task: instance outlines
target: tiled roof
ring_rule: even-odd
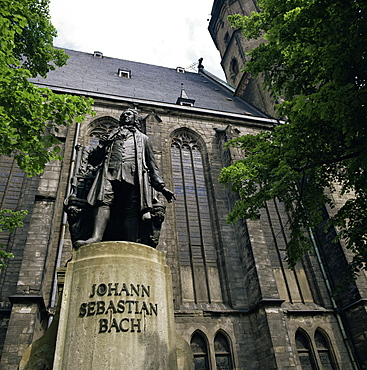
[[[92,54],[70,50],[64,50],[70,57],[66,65],[49,73],[46,79],[39,77],[32,79],[34,83],[47,86],[53,89],[67,89],[84,94],[93,95],[93,93],[130,98],[162,103],[175,104],[181,93],[182,84],[189,98],[195,100],[195,107],[199,108],[231,113],[249,115],[257,117],[267,117],[267,116],[239,98],[233,96],[233,91],[222,84],[217,82],[204,72],[199,73],[191,72],[179,73],[175,69],[108,57],[98,58]],[[118,68],[131,70],[131,78],[118,77]]]

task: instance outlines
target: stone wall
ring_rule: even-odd
[[[215,362],[224,360],[218,354],[218,338],[222,339],[228,351],[225,358],[236,369],[284,368],[299,368],[300,364],[297,352],[296,334],[300,329],[312,339],[318,329],[327,335],[334,358],[341,368],[349,369],[351,361],[323,274],[320,262],[313,254],[306,256],[295,272],[288,270],[281,257],[287,238],[286,220],[281,204],[270,202],[259,220],[246,220],[230,226],[225,220],[235,201],[235,196],[216,181],[222,167],[241,157],[242,153],[224,148],[225,142],[233,136],[255,132],[266,127],[248,119],[236,119],[224,114],[207,114],[142,105],[137,107],[141,115],[146,118],[147,132],[152,141],[156,158],[168,188],[174,189],[174,178],[172,169],[171,142],[177,133],[187,132],[200,146],[203,168],[201,180],[205,182],[213,246],[210,263],[203,262],[201,268],[207,268],[208,286],[213,290],[213,279],[217,279],[220,289],[209,299],[187,298],[186,288],[195,284],[195,276],[184,272],[195,268],[197,258],[180,240],[176,206],[180,201],[167,205],[166,218],[162,228],[158,250],[164,252],[172,273],[176,333],[186,341],[188,347],[197,333],[205,344],[207,360],[211,369],[216,369]],[[72,255],[70,236],[63,224],[63,205],[70,173],[70,162],[74,145],[75,126],[64,133],[63,161],[50,163],[41,177],[32,179],[26,179],[19,205],[30,210],[23,228],[16,231],[8,247],[17,255],[2,273],[2,324],[0,334],[4,339],[1,367],[7,370],[15,370],[26,347],[42,334],[55,307],[54,276],[56,267],[65,265]],[[116,121],[123,110],[130,106],[126,103],[95,100],[96,116],[86,118],[80,127],[79,143],[86,146],[89,140],[87,136],[94,122],[106,122],[111,119]],[[360,320],[365,316],[365,308],[358,304],[345,310],[348,317]],[[350,329],[354,336],[362,339],[363,331],[353,324]],[[358,340],[354,345],[363,349],[363,340]],[[13,295],[12,306],[7,297]],[[313,338],[310,345],[317,346]],[[204,282],[197,281],[199,287]]]

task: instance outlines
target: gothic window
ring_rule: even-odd
[[[90,126],[89,135],[88,135],[90,139],[89,145],[92,149],[93,148],[97,146],[100,138],[104,135],[109,133],[113,128],[118,126],[118,124],[116,120],[108,117],[104,117],[94,121]]]
[[[228,44],[230,40],[230,36],[228,32],[227,31],[224,38],[224,42],[227,44]]]
[[[197,370],[209,370],[208,352],[205,338],[199,333],[195,332],[191,340],[191,348],[193,353],[194,361],[194,369]]]
[[[325,334],[321,333],[321,331],[320,330],[316,330],[315,334],[315,338],[316,348],[322,367],[322,369],[329,370],[334,370],[335,366],[333,362],[333,358],[331,350],[329,343],[329,340],[327,339]]]
[[[219,370],[231,370],[233,369],[231,357],[230,345],[228,340],[223,333],[219,332],[218,332],[215,337],[214,342],[215,357],[216,365],[216,369]]]
[[[78,198],[85,199],[93,182],[95,174],[95,168],[88,163],[88,156],[92,149],[96,148],[99,142],[99,139],[104,135],[110,133],[113,128],[118,126],[118,121],[111,117],[105,116],[97,119],[90,123],[85,134],[82,134],[79,138],[79,142],[77,154],[75,173],[76,184],[73,184],[73,188],[72,191]]]
[[[295,338],[297,350],[302,369],[305,370],[312,370],[316,369],[316,367],[311,345],[310,340],[307,334],[300,330],[297,330]]]
[[[234,80],[239,72],[239,64],[237,59],[235,58],[234,57],[231,61],[230,66],[231,78]]]
[[[221,301],[221,294],[218,290],[219,285],[219,276],[210,215],[207,188],[207,184],[201,147],[198,140],[191,133],[181,132],[172,139],[171,148],[172,167],[174,187],[174,191],[176,195],[175,208],[177,225],[179,257],[182,284],[185,288],[183,292],[183,301],[201,303],[210,303],[214,301]]]

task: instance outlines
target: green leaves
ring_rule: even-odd
[[[41,174],[46,163],[53,159],[59,159],[59,141],[54,133],[57,126],[70,124],[75,120],[82,121],[84,113],[92,113],[91,108],[92,100],[74,96],[54,94],[51,90],[37,87],[28,81],[29,77],[34,77],[38,74],[45,77],[47,72],[65,64],[68,57],[64,52],[53,47],[53,37],[56,36],[56,31],[50,22],[47,0],[24,0],[18,1],[0,0],[2,12],[0,18],[0,42],[1,46],[0,59],[0,154],[14,155],[20,167],[30,175]]]
[[[331,221],[340,230],[348,248],[357,253],[352,267],[357,271],[367,259],[366,229],[363,225],[367,224],[367,110],[366,68],[367,48],[367,2],[351,0],[306,0],[291,1],[277,0],[259,0],[261,11],[248,17],[230,16],[233,27],[241,28],[246,38],[259,38],[262,34],[266,41],[250,52],[251,60],[246,63],[245,70],[255,76],[261,73],[266,76],[265,83],[276,97],[281,98],[285,101],[277,106],[280,116],[286,117],[285,123],[276,127],[273,131],[252,136],[247,136],[231,141],[229,145],[242,149],[244,159],[223,170],[220,180],[239,195],[239,200],[229,218],[230,221],[256,216],[256,209],[262,207],[265,201],[275,197],[282,201],[291,215],[291,227],[292,239],[288,247],[288,260],[293,267],[309,244],[303,230],[317,226],[321,219],[320,207],[324,204],[333,204],[328,195],[333,191],[336,184],[341,185],[342,193],[354,192],[355,198],[349,200]]]
[[[12,232],[17,227],[21,226],[23,217],[28,213],[26,210],[17,211],[13,211],[9,209],[2,209],[4,210],[0,210],[0,232],[2,232],[5,230]]]
[[[29,82],[29,78],[39,75],[45,78],[49,71],[66,64],[68,56],[64,52],[53,47],[53,39],[56,35],[56,31],[50,22],[49,9],[49,0],[0,0],[1,13],[0,18],[0,153],[8,156],[13,155],[21,168],[30,176],[41,174],[47,162],[53,159],[61,159],[59,141],[56,135],[58,126],[71,124],[75,121],[81,122],[86,113],[94,114],[91,107],[93,100],[76,96],[55,94],[51,90],[38,87]]]
[[[0,232],[7,231],[11,233],[17,227],[22,226],[22,219],[28,212],[24,210],[20,211],[13,211],[9,209],[0,210]],[[0,243],[0,271],[5,265],[4,260],[7,258],[11,258],[15,256],[11,253],[7,252],[3,250],[4,245]]]

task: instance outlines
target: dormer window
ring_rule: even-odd
[[[94,51],[93,56],[93,57],[98,58],[103,58],[103,53],[98,51]]]
[[[179,105],[186,106],[194,106],[193,101],[189,100],[191,101],[183,101],[182,98],[179,102]]]
[[[183,83],[181,83],[181,93],[176,102],[177,105],[188,106],[194,106],[195,100],[191,99],[189,99],[183,86]]]
[[[176,72],[181,73],[185,73],[185,69],[182,67],[177,67],[176,70]]]
[[[119,68],[118,71],[118,76],[124,78],[131,78],[131,70],[124,68]]]

